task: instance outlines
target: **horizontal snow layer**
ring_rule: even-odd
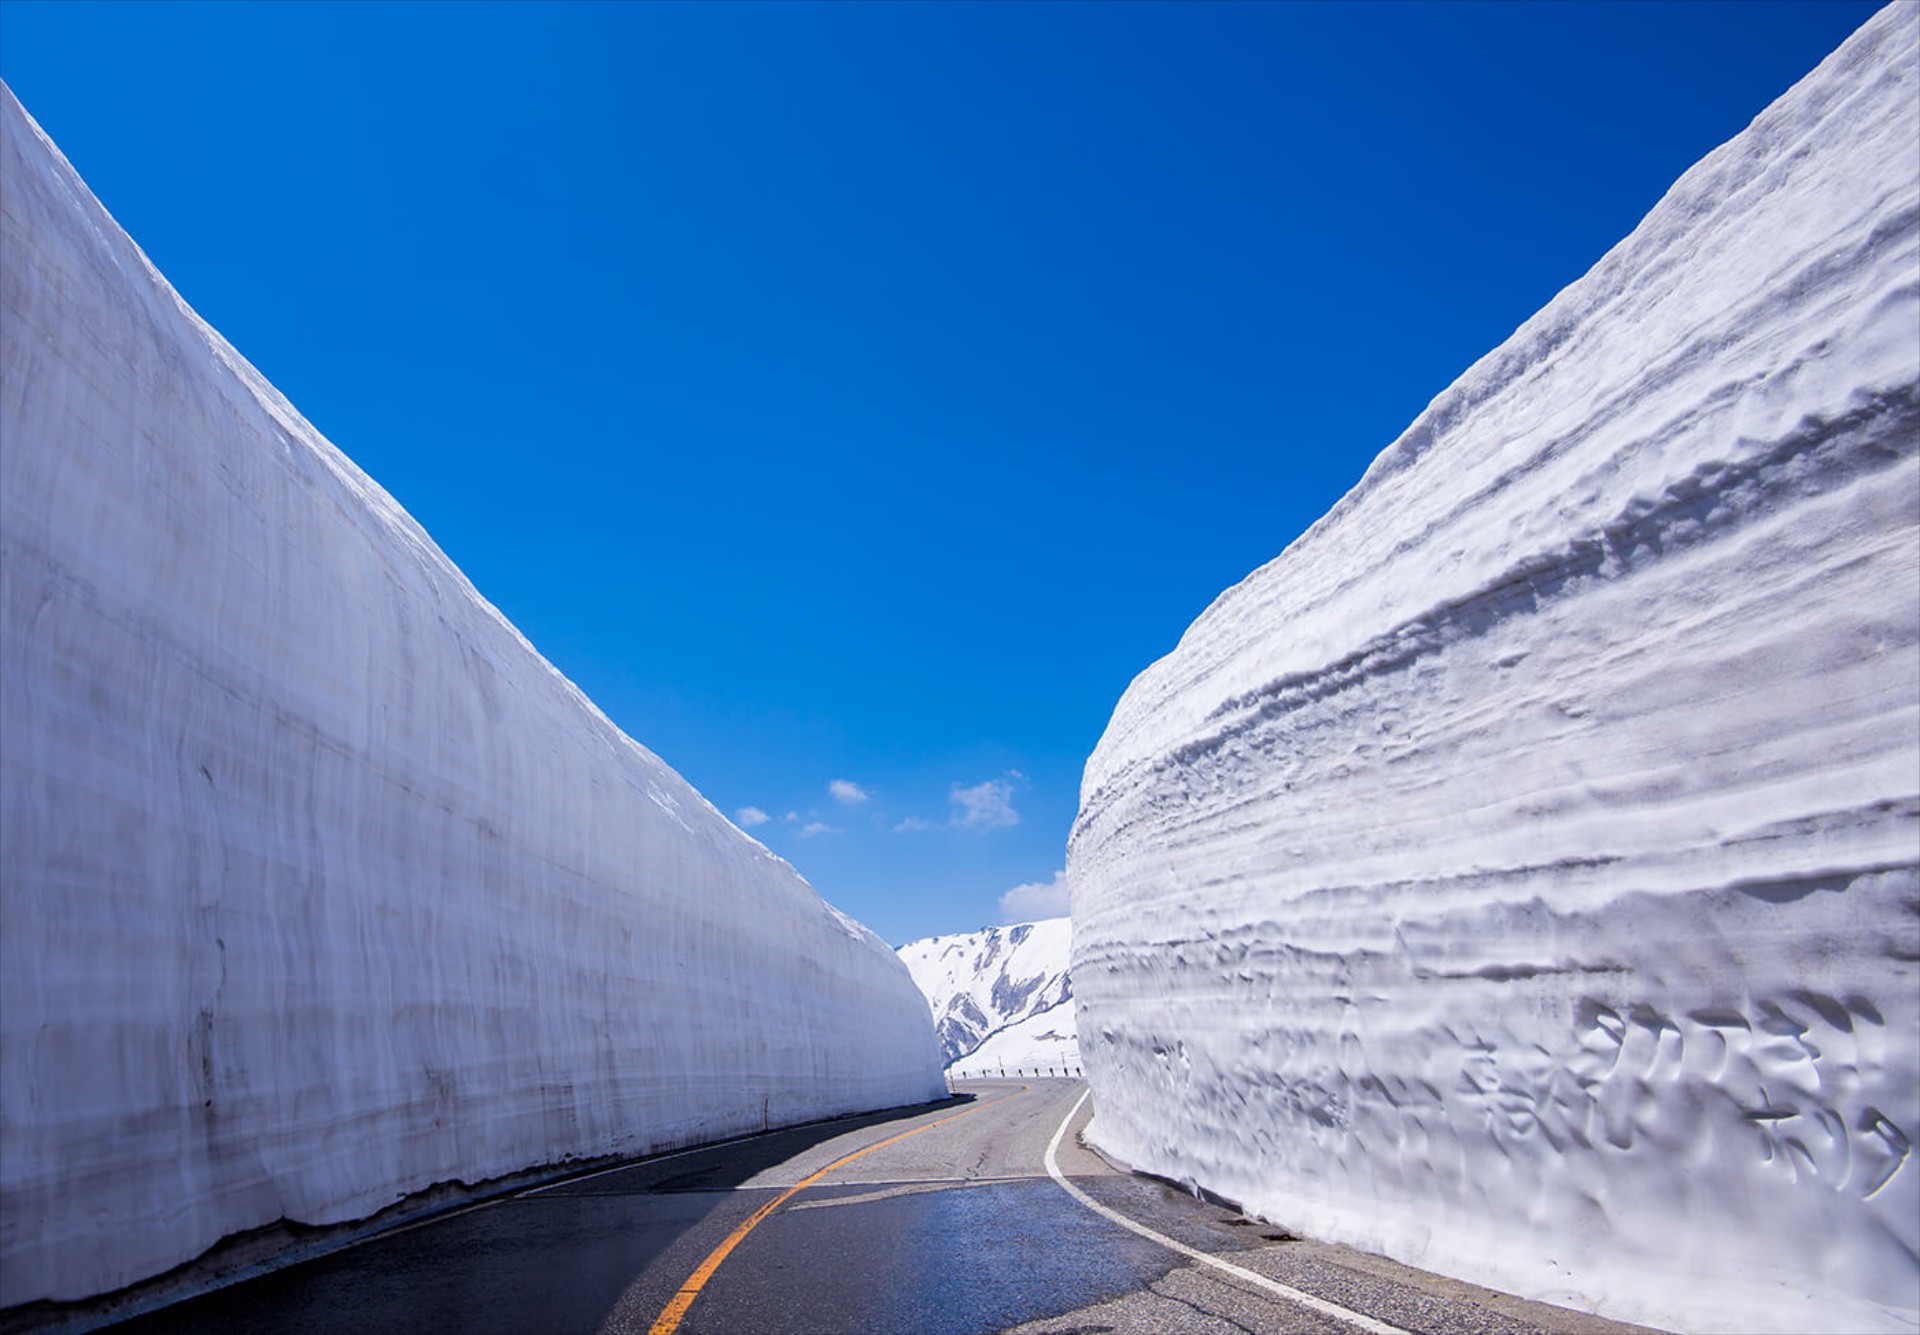
[[[1434,402],[1331,512],[1278,559],[1223,595],[1126,693],[1087,768],[1069,855],[1081,1045],[1097,1109],[1093,1139],[1137,1167],[1206,1186],[1288,1226],[1520,1292],[1680,1329],[1910,1330],[1920,1311],[1920,682],[1920,8],[1901,3],[1884,11],[1743,133],[1692,169],[1627,239]]]
[[[8,94],[0,97],[0,260],[0,737],[0,1303],[92,1295],[168,1269],[228,1234],[285,1219],[318,1225],[366,1215],[419,1188],[595,1154],[636,1153],[943,1092],[926,1006],[891,949],[818,898],[788,865],[736,830],[668,767],[620,732],[499,616],[414,523],[179,300]]]
[[[1062,1006],[1071,996],[1068,966],[1071,941],[1070,919],[1059,918],[924,939],[900,947],[898,952],[932,1012],[944,1059],[950,1064],[977,1049],[989,1037],[1032,1016]]]

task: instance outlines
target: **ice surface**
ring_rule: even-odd
[[[1920,1323],[1920,924],[1920,6],[1886,8],[1746,131],[1689,171],[1633,233],[1432,404],[1324,519],[1273,562],[1227,592],[1126,692],[1087,768],[1069,853],[1074,985],[1097,1144],[1137,1166],[1208,1187],[1294,1229],[1542,1298],[1681,1329],[1899,1331]]]
[[[904,945],[898,952],[931,1009],[944,1058],[951,1066],[993,1040],[993,1058],[1015,1057],[1008,1066],[1033,1065],[1042,1053],[1061,1061],[1074,1034],[1068,965],[1071,942],[1070,919],[1059,918],[924,939]],[[966,1070],[981,1069],[976,1061],[968,1060]]]
[[[940,1063],[922,997],[885,943],[823,903],[790,867],[732,826],[665,764],[617,730],[486,602],[394,501],[329,444],[165,283],[6,91],[0,104],[0,739],[0,1303],[87,1296],[166,1270],[228,1234],[284,1219],[319,1224],[361,1217],[434,1182],[472,1181],[570,1157],[643,1151],[941,1094]]]

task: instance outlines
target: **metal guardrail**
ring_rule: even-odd
[[[1011,1067],[996,1063],[990,1066],[968,1066],[957,1064],[946,1069],[948,1080],[1039,1078],[1083,1078],[1084,1072],[1078,1060],[1038,1064],[1028,1064]]]

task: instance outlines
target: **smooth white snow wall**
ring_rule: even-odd
[[[1126,693],[1087,768],[1069,860],[1080,1043],[1097,1110],[1092,1139],[1138,1167],[1203,1185],[1297,1229],[1542,1298],[1681,1329],[1912,1330],[1920,1310],[1920,707],[1920,7],[1885,9],[1745,132],[1691,169],[1627,239],[1437,399],[1314,529],[1219,600]]]
[[[319,1224],[364,1216],[435,1182],[473,1181],[573,1157],[644,1151],[944,1093],[926,1004],[887,945],[823,903],[787,864],[735,829],[675,773],[613,726],[493,609],[395,502],[331,446],[173,292],[7,92],[0,94],[0,1080],[0,1304],[92,1296],[188,1261],[224,1235],[284,1219]]]

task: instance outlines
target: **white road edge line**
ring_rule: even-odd
[[[1228,1273],[1238,1279],[1336,1320],[1379,1335],[1411,1335],[1407,1331],[1317,1297],[1189,1246],[1157,1232],[1095,1200],[1068,1180],[1058,1165],[1057,1150],[1069,1126],[1091,1094],[1086,1090],[1057,1128],[1047,1148],[1044,1161],[1048,1172],[1055,1182],[1090,1210],[1181,1255]]]
[[[743,1140],[776,1133],[762,1132],[703,1145],[697,1145],[661,1154],[628,1160],[611,1166],[508,1193],[511,1198],[516,1199],[532,1196],[585,1182],[615,1173],[650,1167],[665,1162],[736,1144]]]

